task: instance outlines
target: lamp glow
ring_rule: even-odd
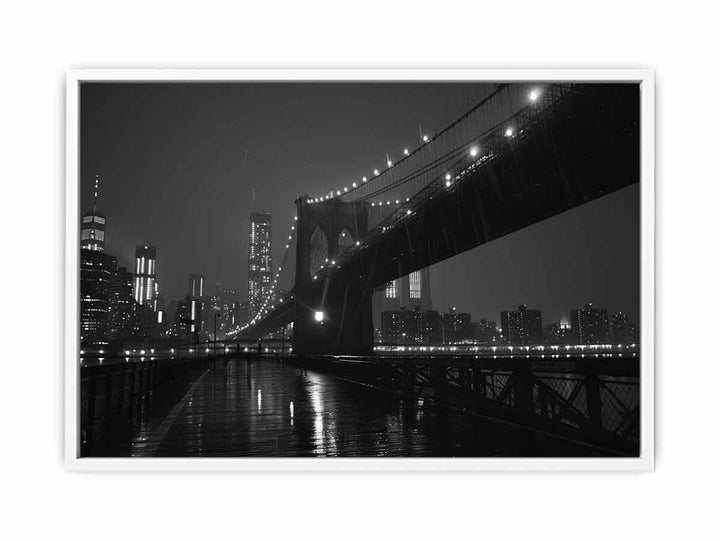
[[[475,146],[470,149],[470,155],[473,157],[477,156],[479,152],[479,151],[478,147]]]
[[[324,313],[321,311],[316,311],[314,314],[314,320],[319,323],[322,323],[324,319]]]

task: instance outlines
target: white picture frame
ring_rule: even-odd
[[[64,387],[65,395],[65,466],[74,470],[416,470],[495,471],[528,470],[614,470],[648,471],[654,468],[655,419],[654,415],[655,369],[654,331],[655,325],[655,150],[655,108],[654,71],[645,69],[84,69],[68,71],[66,75],[65,300]],[[640,456],[636,458],[286,458],[79,458],[79,315],[78,311],[79,255],[79,89],[83,82],[222,82],[267,81],[528,81],[639,82],[641,94],[641,230],[640,413]]]

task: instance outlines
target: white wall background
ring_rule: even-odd
[[[707,2],[661,2],[495,1],[394,2],[367,0],[348,5],[338,2],[154,2],[129,0],[124,2],[14,2],[3,6],[0,52],[3,68],[0,113],[3,254],[1,299],[3,366],[0,374],[1,534],[6,538],[141,538],[308,537],[347,538],[382,537],[625,538],[666,537],[708,538],[717,534],[718,436],[719,354],[706,347],[718,336],[718,250],[716,210],[720,177],[714,163],[718,150],[717,16]],[[644,67],[657,69],[658,354],[657,359],[657,470],[653,473],[376,474],[68,473],[62,467],[62,445],[63,235],[64,69],[86,67],[242,67],[246,66],[587,67]]]

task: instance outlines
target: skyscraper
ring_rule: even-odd
[[[607,309],[602,307],[600,308],[593,307],[592,303],[587,303],[584,308],[571,310],[571,326],[573,334],[579,344],[600,344],[609,342],[609,325]]]
[[[125,267],[121,267],[111,275],[109,283],[109,301],[108,308],[109,322],[108,335],[111,340],[115,340],[131,336],[133,326],[134,308],[135,303],[133,299],[132,291],[133,287],[133,276]]]
[[[251,213],[250,218],[248,262],[248,296],[250,317],[254,317],[261,309],[265,300],[271,296],[272,277],[273,273],[271,247],[272,225],[272,218],[270,213]]]
[[[205,296],[205,276],[200,274],[189,274],[189,286],[188,293],[190,297],[196,299]]]
[[[517,311],[505,311],[501,312],[501,324],[503,336],[508,344],[539,344],[543,343],[543,335],[542,316],[540,310],[527,309],[527,305],[519,305]]]
[[[154,246],[136,245],[135,257],[136,261],[135,268],[135,275],[133,291],[133,296],[136,302],[143,304],[148,304],[152,305],[156,292],[155,281],[156,283],[156,250]]]
[[[95,250],[81,249],[80,256],[80,327],[81,343],[85,345],[105,345],[109,343],[108,331],[109,321],[109,304],[110,284],[112,277],[116,270],[117,260],[113,257]]]
[[[81,248],[94,251],[104,251],[105,243],[106,217],[97,208],[97,203],[99,191],[99,175],[96,175],[95,180],[93,205],[93,209],[83,214],[82,218],[80,234]]]

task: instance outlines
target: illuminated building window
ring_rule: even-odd
[[[394,280],[386,284],[385,295],[386,298],[397,298],[397,292],[396,281]]]
[[[421,298],[421,278],[420,271],[417,271],[410,274],[409,279],[409,295],[411,299],[417,299]]]

